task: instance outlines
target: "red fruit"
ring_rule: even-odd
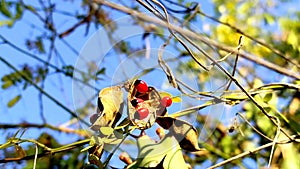
[[[139,93],[146,93],[148,90],[148,86],[146,82],[142,80],[136,80],[134,84],[136,89]]]
[[[139,98],[137,98],[132,100],[131,99],[131,103],[133,107],[137,108],[139,104],[143,103],[145,101]]]
[[[168,96],[166,96],[161,99],[161,104],[163,107],[167,107],[171,106],[172,102],[172,99]]]
[[[90,121],[92,124],[95,123],[96,119],[97,120],[99,116],[96,112],[94,115],[93,113],[90,117]]]
[[[136,119],[137,119],[141,120],[145,118],[149,115],[149,110],[146,108],[140,108],[135,112],[134,117]]]

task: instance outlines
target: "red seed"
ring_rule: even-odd
[[[146,108],[140,108],[135,112],[134,117],[136,119],[137,119],[141,120],[145,118],[149,115],[149,110]]]
[[[161,99],[161,104],[163,107],[167,107],[171,106],[172,102],[172,99],[168,96],[166,96]]]
[[[136,89],[139,93],[146,93],[148,90],[148,86],[146,82],[142,80],[136,80],[134,84]]]

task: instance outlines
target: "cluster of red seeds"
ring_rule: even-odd
[[[146,118],[149,114],[149,110],[143,106],[144,102],[145,101],[139,98],[136,98],[132,100],[131,101],[132,106],[136,108],[136,111],[133,118],[141,120]],[[148,92],[148,86],[146,82],[142,80],[136,80],[134,84],[134,86],[137,92],[142,93],[144,93]],[[171,106],[172,102],[172,99],[168,96],[166,96],[162,98],[160,102],[163,107],[167,107]]]

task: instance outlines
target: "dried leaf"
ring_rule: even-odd
[[[15,149],[17,154],[17,158],[18,157],[22,158],[26,156],[26,152],[24,151],[22,147],[17,144],[15,144]]]
[[[100,127],[114,127],[121,117],[121,115],[123,107],[123,93],[120,86],[111,86],[113,87],[109,87],[102,89],[99,93],[98,98],[98,102],[97,113],[99,113],[99,118],[92,124],[91,128],[94,130],[99,130]]]
[[[169,130],[169,133],[175,137],[179,143],[181,148],[188,151],[197,151],[201,150],[198,145],[198,133],[196,129],[189,123],[185,121],[171,117],[158,117],[156,120],[157,123],[162,127]]]
[[[104,145],[103,144],[101,145],[95,145],[88,149],[89,154],[92,155],[93,155],[99,158],[100,159],[103,153]]]

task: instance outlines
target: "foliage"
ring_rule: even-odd
[[[0,15],[0,32],[1,90],[0,128],[5,138],[0,139],[0,167],[33,168],[125,168],[145,167],[150,168],[192,168],[201,167],[246,168],[261,167],[284,168],[299,168],[300,100],[300,69],[299,56],[300,50],[299,27],[300,13],[293,0],[287,1],[270,0],[238,1],[213,0],[208,2],[156,0],[150,1],[106,1],[102,0],[88,1],[9,1],[1,0]],[[148,92],[137,91],[134,84],[136,79],[142,79],[149,83]],[[165,96],[172,98],[173,104],[169,107],[163,107],[159,100]],[[136,118],[139,108],[148,109],[141,120]],[[142,99],[140,105],[131,105],[132,99]]]

